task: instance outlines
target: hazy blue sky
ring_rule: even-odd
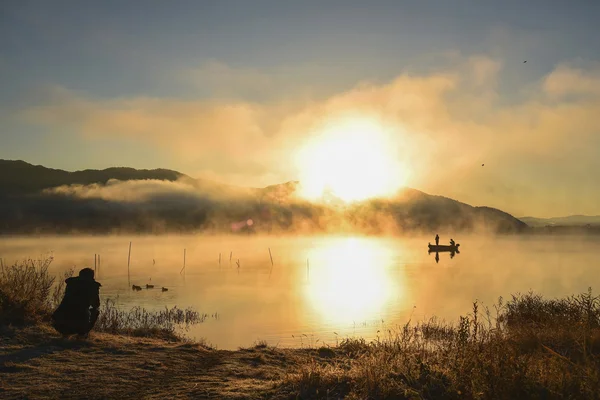
[[[46,1],[4,0],[0,4],[0,158],[16,159],[70,170],[124,165],[141,168],[167,167],[193,175],[252,185],[263,185],[297,178],[295,170],[285,164],[286,157],[303,138],[302,128],[328,113],[368,110],[382,112],[403,126],[404,137],[414,171],[410,186],[473,203],[497,206],[514,213],[546,216],[575,213],[600,213],[600,127],[590,116],[600,115],[600,1],[511,0],[317,1],[150,1]],[[452,153],[419,147],[425,138],[459,143],[465,154]],[[416,101],[397,110],[396,99],[404,93],[424,99],[427,107]],[[469,170],[467,156],[472,155],[472,167],[488,162],[487,170]],[[436,80],[448,78],[450,89]]]

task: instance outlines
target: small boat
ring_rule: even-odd
[[[162,287],[162,292],[164,292],[168,291],[168,288],[164,287]]]
[[[137,291],[141,291],[142,289],[142,287],[140,286],[132,285],[132,290]]]
[[[450,245],[436,245],[428,244],[429,252],[458,252],[460,244]]]
[[[153,289],[154,287],[154,285],[148,284],[146,284],[146,289]]]

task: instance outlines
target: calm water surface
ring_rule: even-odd
[[[502,296],[532,290],[548,296],[563,296],[600,288],[600,241],[594,237],[532,237],[502,238],[456,237],[462,252],[451,259],[448,253],[441,253],[439,263],[427,251],[427,244],[433,238],[297,237],[278,238],[272,237],[137,236],[133,237],[90,237],[12,238],[0,239],[0,256],[5,264],[24,258],[53,254],[52,273],[59,273],[71,267],[94,266],[94,254],[100,254],[99,280],[102,284],[101,297],[116,299],[119,307],[128,308],[137,304],[152,310],[168,306],[191,307],[210,316],[205,322],[192,328],[188,335],[206,340],[219,348],[232,349],[251,345],[258,340],[266,340],[270,345],[291,346],[330,344],[349,336],[372,338],[409,320],[420,321],[434,316],[451,321],[469,312],[473,301],[477,300],[490,307]],[[156,289],[133,292],[128,285],[127,263],[130,240],[132,244],[130,269],[131,283],[137,285],[154,284]],[[182,274],[184,249],[186,253],[186,272]],[[269,255],[270,247],[273,259],[272,267]],[[170,290],[161,292],[162,285]]]

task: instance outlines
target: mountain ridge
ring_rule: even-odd
[[[6,160],[0,159],[0,192],[24,193],[37,191],[66,184],[79,184],[83,185],[97,183],[105,183],[112,179],[118,179],[122,177],[129,181],[134,178],[141,179],[156,179],[172,181],[183,178],[190,178],[186,175],[176,171],[165,169],[136,169],[128,167],[112,167],[100,170],[94,169],[88,169],[73,171],[67,171],[28,163],[22,160]],[[28,180],[24,181],[17,173],[26,173]]]
[[[596,225],[600,225],[600,215],[586,215],[579,214],[573,215],[559,217],[541,218],[529,216],[518,218],[532,227],[539,227],[556,225],[567,226],[577,226]]]
[[[335,203],[312,203],[297,196],[299,181],[291,181],[260,188],[242,188],[215,182],[194,179],[177,171],[166,169],[140,170],[124,167],[114,167],[101,170],[84,170],[72,172],[32,165],[23,161],[0,160],[0,232],[9,233],[50,232],[105,232],[125,231],[148,232],[231,231],[239,222],[252,220],[253,224],[242,226],[242,231],[295,232],[322,232],[355,231],[375,234],[389,232],[475,231],[483,230],[495,233],[517,233],[527,230],[528,225],[502,210],[484,206],[475,207],[450,198],[425,193],[416,189],[404,188],[391,198],[382,198],[347,204]]]

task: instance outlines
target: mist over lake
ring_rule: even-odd
[[[204,322],[191,328],[187,335],[193,338],[203,338],[219,348],[230,349],[251,345],[258,340],[266,340],[269,344],[290,347],[321,343],[334,344],[342,338],[356,336],[373,338],[409,321],[418,322],[434,316],[453,322],[470,311],[473,301],[478,301],[494,312],[493,306],[501,295],[506,298],[515,293],[533,291],[549,297],[565,296],[600,287],[600,244],[594,236],[525,236],[453,237],[461,246],[461,254],[440,253],[439,264],[427,250],[427,244],[434,238],[423,237],[301,236],[189,236],[150,236],[42,237],[4,238],[0,240],[0,256],[5,264],[29,257],[54,256],[51,272],[58,275],[70,268],[94,267],[94,254],[101,255],[96,278],[102,283],[101,300],[112,299],[124,310],[139,305],[151,311],[173,306],[190,307],[208,316]],[[130,240],[132,244],[130,268],[131,284],[143,286],[143,291],[132,291],[128,284],[127,263]],[[182,272],[184,249],[186,253],[186,267]],[[145,289],[146,284],[154,285],[154,289]],[[273,258],[271,266],[269,247]]]

